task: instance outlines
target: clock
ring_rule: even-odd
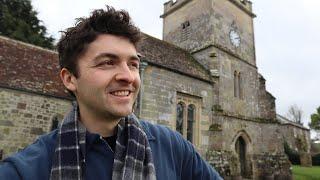
[[[229,37],[232,45],[236,47],[239,47],[240,45],[241,40],[240,37],[239,33],[234,29],[232,29],[229,34]]]

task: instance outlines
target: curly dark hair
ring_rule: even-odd
[[[96,39],[98,35],[103,34],[110,34],[124,37],[130,39],[128,40],[136,46],[141,37],[140,31],[133,23],[127,11],[121,10],[116,11],[113,7],[107,6],[107,10],[102,9],[94,10],[89,18],[81,18],[77,19],[75,26],[67,29],[63,34],[57,45],[57,49],[59,54],[59,59],[60,69],[65,68],[69,70],[75,77],[79,76],[77,65],[78,58],[85,52],[89,44]]]

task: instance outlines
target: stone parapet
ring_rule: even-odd
[[[253,163],[253,172],[254,170],[253,176],[254,174],[253,179],[276,179],[274,180],[292,179],[292,175],[290,170],[291,164],[288,159],[286,155],[282,153],[269,153],[265,152],[265,153],[258,154],[254,154],[252,157]]]
[[[286,179],[292,179],[292,176],[290,170],[291,165],[287,158],[285,154],[278,153],[274,154],[270,153],[265,153],[250,155],[247,164],[248,164],[247,171],[245,177],[241,177],[240,169],[238,161],[238,157],[230,151],[222,151],[208,150],[205,157],[209,164],[213,166],[219,173],[224,179],[241,179],[245,178],[254,179],[277,179],[281,180]]]

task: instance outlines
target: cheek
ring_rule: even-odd
[[[140,75],[138,74],[135,79],[135,82],[136,86],[140,87],[141,82]]]
[[[105,71],[99,71],[95,69],[85,67],[89,65],[86,65],[80,64],[78,82],[78,91],[83,94],[86,94],[91,96],[93,95],[97,95],[99,90],[100,91],[103,90],[105,86],[106,78],[108,78],[109,77],[105,75]]]
[[[112,77],[112,73],[111,73],[107,71],[99,70],[100,71],[95,71],[89,72],[87,76],[90,77],[90,81],[93,83],[102,83],[109,82]]]

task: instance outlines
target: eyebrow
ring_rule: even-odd
[[[99,59],[106,57],[108,57],[114,59],[119,59],[121,58],[117,55],[112,53],[102,53],[100,54],[93,59],[96,63]],[[139,54],[135,55],[133,55],[129,56],[129,59],[132,60],[136,60],[140,62],[140,59],[141,55]]]

